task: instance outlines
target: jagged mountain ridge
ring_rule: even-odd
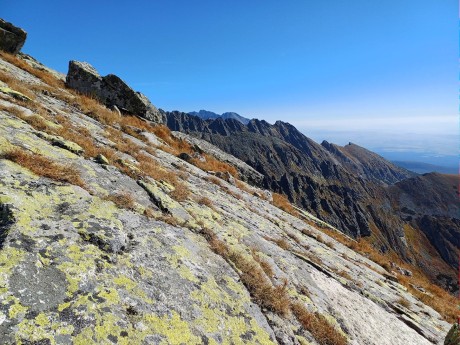
[[[353,144],[343,147],[325,142],[320,145],[299,132],[293,125],[277,121],[273,126],[266,122],[254,119],[246,126],[236,121],[217,119],[213,121],[206,121],[178,112],[166,112],[167,125],[172,129],[185,132],[210,142],[244,161],[264,175],[264,187],[274,191],[283,193],[300,206],[312,212],[318,217],[354,236],[372,236],[382,247],[394,250],[404,259],[415,261],[415,257],[419,257],[418,250],[407,246],[405,224],[408,224],[404,215],[398,213],[398,207],[393,208],[392,203],[398,205],[399,201],[392,198],[392,190],[386,184],[405,180],[409,185],[416,180],[415,174],[395,165],[374,153]],[[425,262],[420,265],[434,280],[440,273],[455,281],[454,271],[457,266],[455,260],[442,261],[447,257],[442,252],[449,248],[458,248],[458,243],[451,240],[448,246],[435,245],[436,265],[429,265]],[[458,216],[442,224],[452,231],[458,232]],[[421,232],[420,224],[410,223]],[[452,198],[446,200],[449,205],[454,202]],[[456,284],[448,284],[456,291]],[[455,251],[450,253],[450,257],[455,257]],[[427,247],[432,247],[428,242]]]
[[[398,166],[375,153],[357,145],[352,143],[342,147],[325,141],[320,144],[335,156],[342,164],[346,166],[347,170],[351,171],[356,175],[365,179],[371,179],[382,182],[386,184],[393,184],[408,178],[416,176],[416,174],[404,168]]]
[[[250,119],[244,117],[234,112],[226,112],[220,115],[216,113],[209,111],[205,110],[201,110],[197,112],[195,111],[189,112],[188,114],[200,117],[202,119],[206,120],[211,119],[213,120],[218,118],[227,119],[234,119],[244,124],[248,124],[250,120]]]

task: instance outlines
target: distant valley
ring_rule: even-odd
[[[391,161],[396,165],[419,174],[423,174],[433,172],[437,172],[445,174],[458,174],[458,167],[450,166],[441,166],[422,162],[410,161]]]

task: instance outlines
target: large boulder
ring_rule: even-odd
[[[0,50],[2,50],[12,54],[17,54],[23,46],[25,42],[27,36],[27,32],[0,18]]]
[[[145,95],[135,91],[131,88],[121,79],[117,76],[112,74],[102,77],[93,66],[85,62],[73,61],[69,61],[69,70],[66,79],[66,85],[71,88],[76,90],[81,93],[95,97],[109,107],[115,106],[125,113],[140,116],[154,122],[163,123],[163,116],[153,104],[148,99]]]

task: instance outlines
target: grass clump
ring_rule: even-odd
[[[182,202],[186,200],[190,195],[190,190],[184,183],[177,181],[175,185],[174,184],[174,189],[170,194],[173,199],[179,202]]]
[[[273,193],[273,205],[292,215],[296,217],[300,217],[298,212],[284,195],[277,193]]]
[[[107,195],[109,196],[104,197],[104,200],[107,200],[113,202],[117,207],[129,210],[135,210],[136,206],[135,200],[134,199],[132,195],[126,192],[120,192],[122,193],[118,193]]]
[[[20,148],[15,148],[0,155],[0,158],[12,161],[28,169],[37,175],[45,177],[60,182],[68,183],[82,187],[84,187],[84,183],[80,176],[78,170],[71,165],[64,165],[38,154],[34,154]]]
[[[45,83],[51,86],[58,88],[64,88],[64,82],[58,79],[49,72],[43,69],[34,68],[24,60],[12,54],[2,51],[0,53],[0,57],[19,68],[33,75],[41,80]]]
[[[397,301],[396,303],[406,308],[407,310],[411,305],[411,304],[406,298],[402,297],[400,297]]]
[[[294,303],[290,306],[293,313],[305,329],[309,331],[318,342],[319,344],[324,345],[345,345],[348,343],[347,338],[332,325],[324,316],[317,313],[313,313],[307,310],[302,304],[298,303]]]
[[[78,108],[85,114],[103,124],[109,125],[114,124],[120,121],[121,117],[117,112],[110,110],[102,104],[97,100],[88,96],[80,94],[74,94],[74,105]]]
[[[203,196],[198,199],[197,200],[198,204],[206,206],[210,208],[214,208],[214,206],[212,202],[209,198]]]
[[[287,289],[287,281],[285,280],[282,284],[274,286],[261,267],[255,260],[252,260],[243,254],[238,252],[230,247],[224,242],[218,239],[211,230],[203,229],[204,234],[214,252],[222,257],[232,265],[236,267],[242,281],[257,304],[282,316],[287,316],[289,313],[289,297]]]
[[[286,250],[290,249],[290,245],[288,241],[286,239],[282,238],[272,238],[268,236],[263,236],[263,238],[276,244],[281,248],[285,250]]]

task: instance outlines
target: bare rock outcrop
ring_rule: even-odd
[[[9,53],[16,54],[20,51],[24,44],[27,36],[27,32],[20,28],[15,26],[12,24],[0,18],[0,49]]]
[[[69,69],[66,80],[66,85],[71,88],[76,90],[84,94],[97,98],[107,106],[111,108],[115,106],[125,113],[136,115],[158,123],[163,123],[163,119],[162,115],[154,105],[150,102],[146,96],[139,92],[135,91],[125,83],[122,79],[117,76],[112,74],[102,77],[93,66],[86,62],[69,61]]]

